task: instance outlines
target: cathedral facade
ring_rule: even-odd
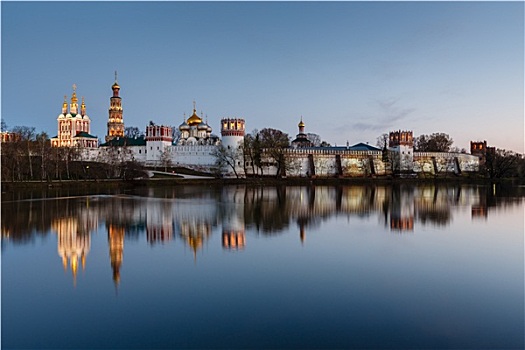
[[[50,139],[52,147],[71,147],[94,148],[98,147],[98,138],[90,134],[90,125],[91,121],[86,112],[86,106],[83,96],[80,109],[78,105],[78,99],[76,93],[76,85],[73,85],[73,91],[69,106],[67,102],[67,96],[64,96],[64,101],[62,107],[62,111],[57,118],[58,128],[58,135]]]

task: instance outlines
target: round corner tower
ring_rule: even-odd
[[[221,121],[221,128],[222,144],[227,148],[234,148],[239,147],[240,143],[244,140],[245,132],[245,120],[241,118],[222,118]]]

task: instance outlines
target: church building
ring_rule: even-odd
[[[302,116],[301,119],[298,125],[299,131],[299,132],[296,136],[296,137],[291,143],[293,148],[298,148],[313,147],[313,145],[312,141],[308,139],[307,135],[304,132],[305,124],[302,119]]]
[[[50,139],[52,147],[72,147],[77,146],[85,148],[98,148],[98,138],[90,134],[90,126],[91,120],[87,115],[85,102],[82,96],[82,102],[79,111],[78,100],[76,93],[76,85],[73,85],[73,92],[68,109],[67,96],[64,96],[64,100],[62,108],[62,113],[57,117],[58,127],[58,135]]]
[[[179,130],[181,135],[176,145],[180,146],[189,145],[214,145],[218,143],[218,137],[212,135],[212,129],[207,122],[205,123],[202,118],[198,116],[196,112],[195,101],[193,103],[193,114],[179,126]]]

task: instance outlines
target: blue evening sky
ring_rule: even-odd
[[[469,140],[486,140],[492,146],[524,152],[524,2],[138,2],[9,2],[1,1],[2,117],[9,127],[26,124],[55,137],[64,94],[70,98],[73,84],[77,84],[77,95],[85,97],[88,114],[92,120],[91,133],[103,139],[105,135],[111,89],[116,69],[123,99],[125,125],[144,129],[148,121],[177,126],[191,113],[194,99],[199,113],[203,112],[216,134],[220,134],[219,120],[224,117],[244,117],[248,131],[270,127],[280,129],[295,137],[301,115],[306,125],[306,132],[316,133],[331,144],[375,143],[380,134],[395,130],[413,130],[415,136],[437,132],[449,133],[457,147],[469,149]]]

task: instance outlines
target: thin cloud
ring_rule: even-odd
[[[381,99],[375,100],[375,105],[379,107],[379,110],[374,117],[367,118],[367,120],[363,122],[363,118],[356,118],[356,122],[351,124],[351,128],[364,131],[383,131],[387,129],[403,127],[405,122],[411,114],[416,111],[416,108],[405,107],[399,106],[399,98],[390,98],[386,99]]]

